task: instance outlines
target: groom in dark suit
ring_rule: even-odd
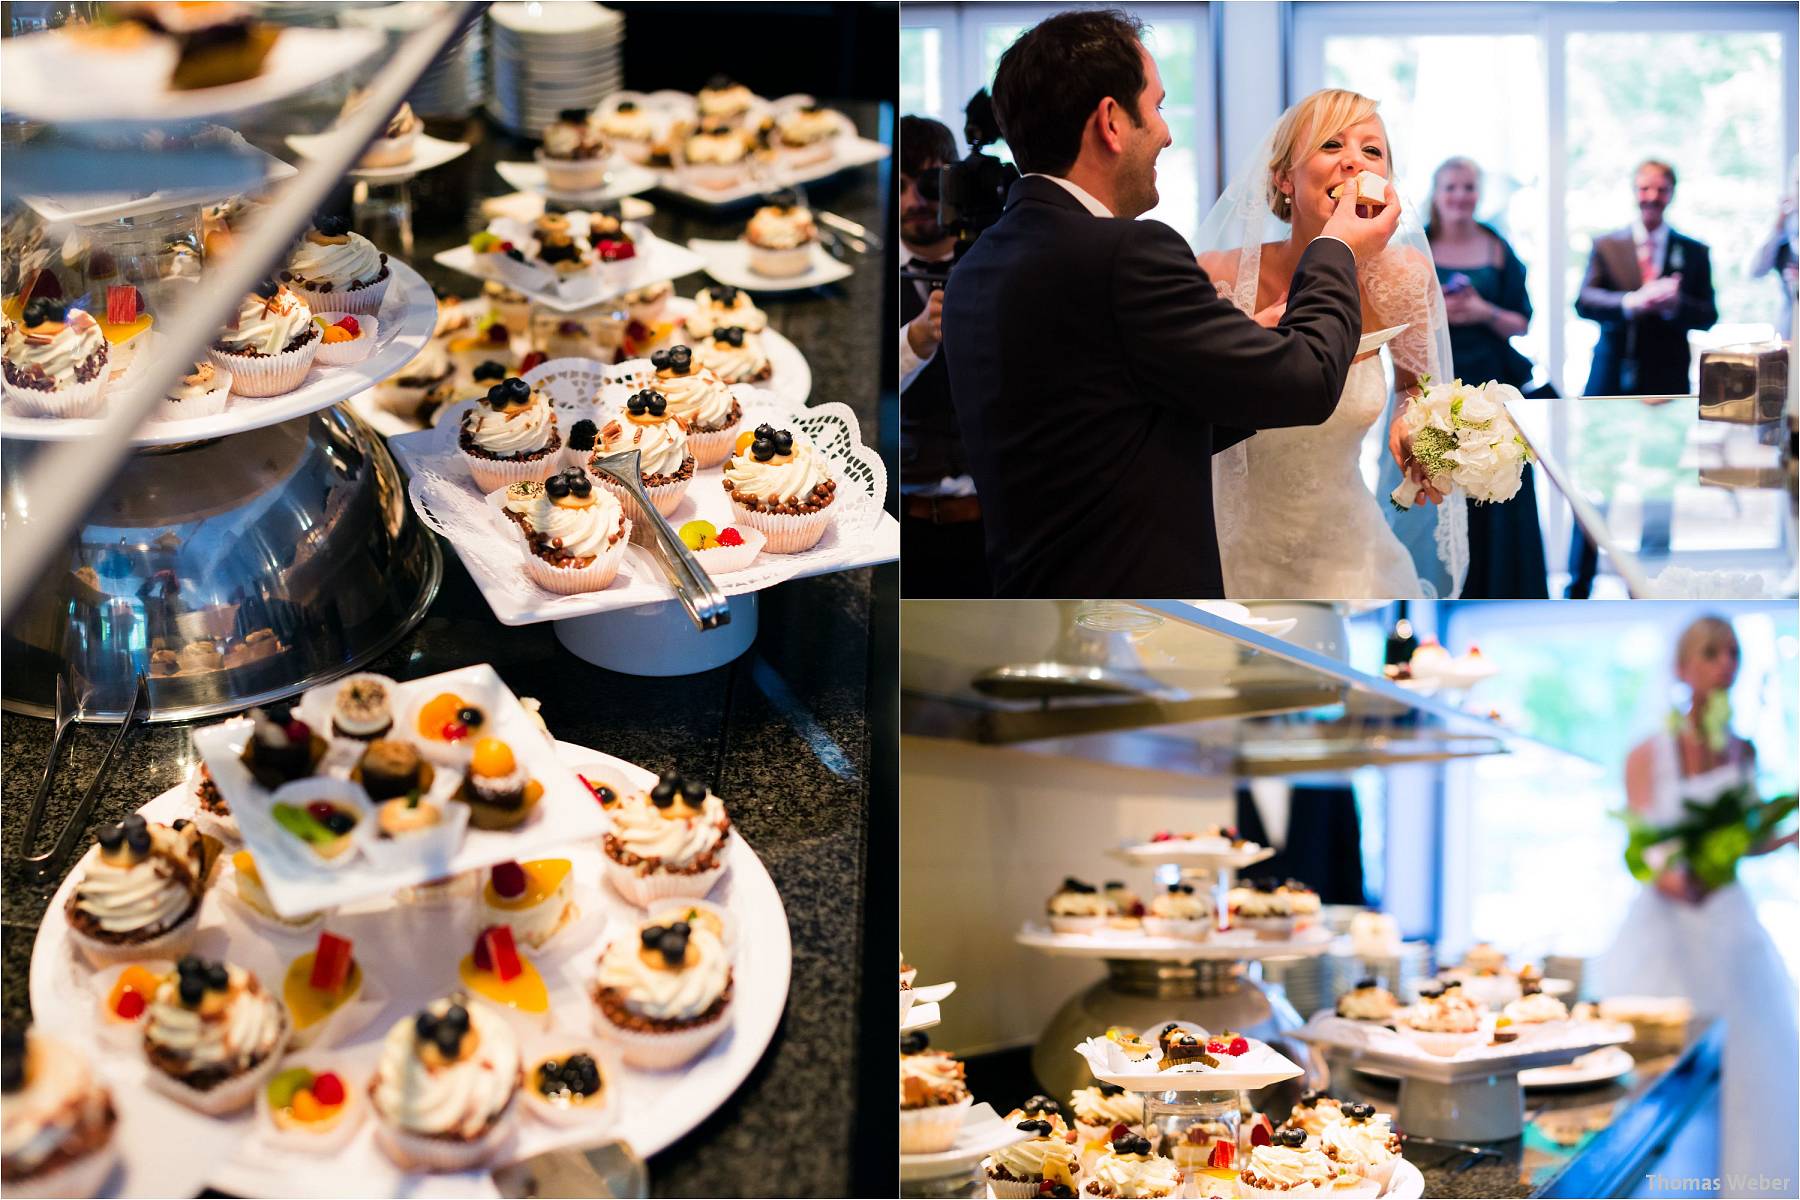
[[[992,91],[996,116],[1020,172],[1001,220],[981,235],[950,276],[942,322],[952,398],[986,522],[987,557],[996,596],[1219,598],[1223,593],[1211,494],[1211,456],[1259,429],[1321,424],[1337,405],[1362,330],[1355,261],[1381,251],[1399,221],[1396,196],[1373,217],[1357,217],[1351,194],[1301,258],[1279,326],[1265,329],[1218,295],[1184,240],[1165,224],[1134,219],[1156,205],[1155,159],[1171,140],[1159,110],[1164,93],[1156,65],[1141,43],[1141,24],[1118,12],[1074,11],[1051,17],[1024,34],[1000,59]]]

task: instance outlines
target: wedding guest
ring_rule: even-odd
[[[1495,380],[1524,390],[1532,374],[1532,363],[1511,344],[1526,332],[1532,315],[1523,262],[1496,229],[1475,219],[1481,196],[1482,174],[1478,164],[1465,157],[1451,157],[1435,170],[1427,233],[1444,298],[1455,374],[1471,384]],[[1526,466],[1517,496],[1503,503],[1468,505],[1469,571],[1461,596],[1470,599],[1547,599],[1547,570],[1531,466]],[[1383,461],[1397,485],[1399,472]]]
[[[1751,896],[1739,882],[1709,888],[1685,862],[1665,868],[1635,899],[1610,949],[1593,964],[1593,991],[1599,995],[1685,996],[1702,1019],[1724,1018],[1727,1033],[1722,1068],[1719,1165],[1726,1176],[1796,1179],[1796,1074],[1800,1069],[1793,982]],[[1711,803],[1731,787],[1755,786],[1755,749],[1730,729],[1728,694],[1739,672],[1740,646],[1730,623],[1716,616],[1702,616],[1683,629],[1675,649],[1675,675],[1688,692],[1688,703],[1671,714],[1669,728],[1636,745],[1625,761],[1625,793],[1631,813],[1658,826],[1671,826],[1689,815],[1686,803]],[[1795,844],[1791,833],[1746,849],[1762,855]]]
[[[1673,165],[1649,158],[1637,167],[1633,180],[1639,217],[1629,228],[1596,237],[1576,307],[1577,314],[1601,326],[1585,391],[1588,396],[1691,394],[1689,331],[1709,329],[1717,320],[1707,245],[1674,231],[1664,218],[1678,182]],[[1598,568],[1598,549],[1577,526],[1571,545],[1569,599],[1588,598]],[[1640,549],[1649,557],[1667,552],[1670,514],[1667,503],[1647,505]]]
[[[980,501],[971,478],[951,402],[949,372],[941,348],[943,288],[917,279],[902,281],[900,342],[902,542],[907,596],[922,598],[986,597],[991,594],[986,565]],[[909,115],[900,121],[901,267],[948,267],[956,247],[956,237],[939,223],[937,203],[926,199],[918,186],[922,175],[957,160],[956,140],[947,126],[932,119]]]
[[[1753,279],[1774,272],[1781,289],[1782,305],[1781,323],[1776,331],[1777,336],[1784,339],[1794,337],[1794,311],[1800,264],[1800,204],[1796,196],[1797,178],[1800,174],[1800,158],[1790,168],[1786,185],[1773,228],[1752,259],[1749,274]]]

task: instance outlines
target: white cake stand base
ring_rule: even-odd
[[[1440,1139],[1478,1142],[1501,1141],[1522,1135],[1525,1097],[1516,1072],[1445,1084],[1409,1076],[1401,1080],[1396,1125],[1412,1133]]]
[[[711,630],[699,630],[679,602],[674,601],[554,621],[556,638],[572,653],[595,666],[630,675],[664,677],[701,673],[726,664],[741,656],[753,643],[758,626],[758,598],[754,592],[729,597],[730,622]]]

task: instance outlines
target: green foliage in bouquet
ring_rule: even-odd
[[[1738,861],[1773,837],[1779,824],[1796,811],[1797,796],[1789,795],[1766,801],[1759,798],[1752,784],[1746,783],[1729,788],[1710,801],[1683,801],[1684,817],[1670,824],[1654,824],[1629,811],[1619,814],[1629,829],[1625,860],[1634,879],[1650,883],[1664,868],[1685,866],[1701,884],[1713,890],[1735,881]]]

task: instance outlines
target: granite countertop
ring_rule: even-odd
[[[453,551],[444,546],[445,582],[423,622],[369,668],[403,680],[488,660],[517,694],[538,697],[554,734],[657,770],[677,770],[711,779],[741,833],[766,864],[788,910],[794,967],[787,1011],[766,1054],[738,1093],[693,1132],[650,1161],[654,1195],[755,1195],[776,1186],[768,1164],[780,1161],[779,1190],[788,1195],[844,1195],[852,1191],[853,1155],[820,1147],[849,1147],[856,1132],[865,876],[870,832],[871,763],[895,752],[891,732],[870,723],[871,697],[898,687],[892,658],[878,657],[877,594],[892,603],[894,566],[793,581],[761,594],[760,632],[750,652],[727,667],[688,677],[646,680],[593,668],[565,652],[548,625],[508,628],[495,621]],[[866,259],[852,278],[834,287],[758,300],[772,321],[809,358],[815,397],[849,404],[873,445],[877,418],[882,270]],[[18,867],[19,838],[50,742],[51,722],[8,715],[0,745],[0,845],[4,850],[4,1014],[11,1021],[29,1012],[27,977],[32,939],[58,881],[31,882]],[[481,197],[506,190],[491,164],[531,152],[478,118],[431,133],[474,142],[470,154],[412,183],[416,244],[412,261],[429,279],[465,296],[477,294],[480,282],[436,266],[429,255],[467,238]],[[192,755],[187,726],[155,726],[133,736],[83,838],[180,781]],[[874,228],[887,227],[891,176],[885,163],[809,187],[810,200]],[[112,730],[77,728],[72,734],[44,826],[56,831],[96,767]],[[704,211],[652,192],[655,232],[672,239],[737,236],[749,211]],[[866,104],[849,109],[866,136],[876,136],[882,111]],[[677,291],[691,296],[706,280],[677,280]],[[278,144],[284,128],[252,136]]]

